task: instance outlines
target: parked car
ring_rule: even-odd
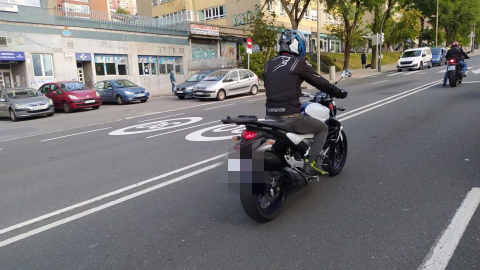
[[[63,109],[65,113],[69,113],[75,110],[83,108],[87,108],[98,109],[102,103],[102,101],[99,94],[82,83],[75,81],[62,81],[60,82],[46,83],[39,88],[39,91],[46,96],[52,99],[56,109]]]
[[[23,118],[41,115],[53,116],[55,111],[52,99],[45,96],[39,96],[36,90],[31,88],[11,88],[9,89],[4,89],[0,90],[0,117],[10,117],[12,121],[16,121],[20,118]]]
[[[235,95],[247,93],[254,95],[256,95],[258,91],[259,78],[252,72],[246,69],[223,69],[211,73],[200,82],[194,86],[194,97],[197,98],[204,99],[213,98],[219,100],[219,101],[225,99],[225,97]]]
[[[414,48],[405,50],[401,56],[397,63],[397,71],[402,71],[402,69],[410,69],[408,70],[417,69],[422,70],[424,66],[428,66],[428,68],[432,68],[432,53],[429,47],[423,47],[421,48]]]
[[[99,94],[103,102],[115,102],[120,105],[122,105],[134,101],[146,102],[149,98],[149,92],[145,88],[141,87],[134,83],[128,80],[122,79],[113,79],[111,80],[106,80],[97,82],[94,86],[94,90]]]
[[[432,64],[441,66],[443,64],[447,64],[446,54],[447,52],[446,48],[433,48],[431,49],[432,53]]]
[[[202,70],[196,73],[191,76],[184,82],[175,86],[175,90],[174,93],[179,99],[183,99],[186,97],[193,97],[193,90],[194,86],[204,79],[206,76],[215,71],[220,70],[218,69],[210,69],[208,70]]]

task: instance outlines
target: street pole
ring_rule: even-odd
[[[439,19],[438,16],[439,0],[437,0],[436,13],[436,24],[435,39],[435,47],[438,47],[438,20]]]
[[[319,45],[321,44],[320,37],[320,1],[318,0],[316,1],[317,7],[317,73],[320,74],[321,70],[320,51],[321,46]]]
[[[378,72],[381,72],[381,58],[382,42],[380,38],[380,37],[383,32],[383,27],[384,21],[386,17],[388,10],[386,10],[383,16],[381,21],[380,32],[379,36],[377,41],[378,41],[379,46],[379,50],[377,50],[378,58]]]
[[[472,40],[472,44],[471,53],[475,52],[474,51],[474,49],[475,45],[474,47],[475,41],[475,22],[476,24],[475,20],[473,26]]]

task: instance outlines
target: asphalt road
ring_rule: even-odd
[[[470,69],[464,83],[455,88],[440,86],[445,66],[416,71],[378,73],[344,80],[338,85],[349,90],[349,97],[336,103],[348,109],[339,115],[349,141],[349,155],[343,172],[335,177],[327,177],[292,196],[278,219],[259,225],[244,214],[238,198],[227,190],[226,154],[234,144],[229,138],[240,133],[240,128],[221,125],[221,117],[249,114],[264,117],[264,93],[227,99],[221,102],[178,99],[174,97],[153,98],[144,104],[115,105],[106,103],[98,110],[86,110],[68,114],[57,112],[55,116],[24,120],[14,123],[7,119],[0,119],[0,269],[328,269],[480,269],[480,211],[477,206],[480,199],[480,146],[477,141],[480,130],[480,57],[472,57],[469,62]]]

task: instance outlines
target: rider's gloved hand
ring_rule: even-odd
[[[336,98],[343,99],[347,97],[348,93],[349,92],[344,89],[340,89],[340,91],[341,92],[337,93]]]

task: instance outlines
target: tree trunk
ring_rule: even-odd
[[[420,32],[419,37],[418,36],[419,42],[418,47],[422,47],[423,40],[424,28],[425,23],[425,19],[423,17],[421,18],[420,19],[421,28]]]
[[[372,51],[371,64],[370,62],[371,66],[371,69],[376,69],[377,67],[377,60],[376,62],[377,56],[377,47],[376,45],[372,47]]]

